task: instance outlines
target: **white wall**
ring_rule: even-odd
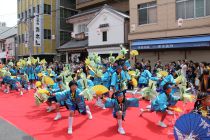
[[[119,44],[124,43],[124,18],[120,17],[119,16],[112,13],[105,9],[104,9],[94,18],[88,26],[88,38],[89,46],[103,45],[114,44]],[[108,23],[109,25],[109,29],[107,32],[107,41],[105,42],[102,41],[102,34],[101,32],[98,36],[97,30],[100,24],[105,24]]]

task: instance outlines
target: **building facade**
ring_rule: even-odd
[[[18,55],[19,57],[38,56],[41,58],[45,58],[51,62],[55,56],[57,57],[56,53],[56,49],[61,45],[70,40],[70,36],[73,29],[72,25],[66,24],[65,18],[75,14],[76,13],[75,6],[75,0],[18,0]]]
[[[111,7],[107,5],[104,5],[103,7],[97,14],[88,24],[88,45],[87,50],[89,54],[93,53],[97,53],[98,54],[105,57],[110,55],[110,53],[118,55],[117,54],[121,51],[120,46],[127,46],[128,44],[128,36],[129,20],[129,16],[121,12],[117,11]]]
[[[130,28],[129,39],[131,43],[131,49],[136,49],[140,51],[140,55],[136,58],[139,60],[143,58],[146,59],[150,59],[154,64],[157,60],[161,60],[164,64],[173,61],[180,60],[184,59],[191,60],[198,62],[205,61],[210,62],[210,7],[210,1],[206,0],[140,0],[130,0]]]
[[[76,0],[76,9],[78,10],[78,14],[72,16],[67,19],[67,23],[72,24],[73,24],[73,32],[72,37],[73,39],[59,48],[58,49],[59,53],[65,54],[66,60],[66,62],[69,62],[74,55],[80,56],[80,61],[84,60],[87,57],[89,45],[88,47],[89,35],[89,31],[87,26],[89,23],[98,13],[103,8],[104,4],[106,4],[112,7],[117,10],[127,14],[129,14],[129,1],[127,0],[120,0],[122,1],[116,0]],[[102,42],[100,45],[104,45]]]
[[[16,48],[17,34],[17,28],[5,27],[1,27],[0,25],[0,62],[4,62],[3,63],[10,61],[8,60],[15,60],[17,57],[16,53],[17,47]]]

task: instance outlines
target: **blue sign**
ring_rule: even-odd
[[[149,45],[141,45],[139,46],[135,45],[131,46],[132,49],[139,50],[155,49],[162,49],[177,48],[187,48],[202,47],[210,47],[210,42],[194,42],[190,43],[182,43],[166,44],[159,44],[151,45],[153,44]]]

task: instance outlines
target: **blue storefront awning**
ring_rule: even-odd
[[[206,36],[199,36],[176,38],[159,39],[149,40],[136,40],[132,42],[131,47],[133,49],[157,49],[174,48],[178,48],[195,47],[210,47],[210,35]]]

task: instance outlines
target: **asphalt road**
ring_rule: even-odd
[[[0,119],[0,140],[36,140],[30,136],[14,126],[9,123],[1,118]]]

